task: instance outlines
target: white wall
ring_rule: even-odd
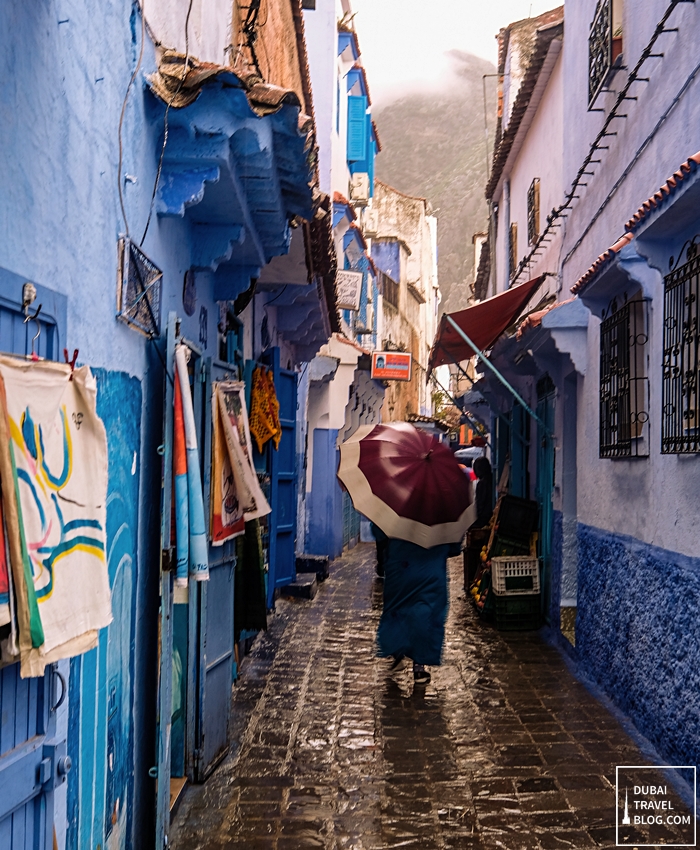
[[[187,31],[189,38],[189,55],[203,61],[221,64],[228,64],[229,58],[226,48],[231,44],[233,4],[232,0],[193,0]],[[186,21],[190,0],[140,0],[147,22],[156,40],[165,48],[174,49],[181,53],[186,53]]]
[[[530,252],[527,228],[527,194],[533,178],[540,177],[540,234],[546,226],[546,217],[553,208],[560,205],[564,195],[563,172],[563,151],[565,143],[563,124],[563,63],[561,53],[556,62],[522,146],[506,177],[509,184],[494,201],[499,204],[499,214],[496,253],[497,293],[506,290],[510,285],[507,261],[510,222],[517,222],[518,228],[517,263]],[[517,280],[521,283],[546,271],[557,272],[560,259],[561,227],[553,231],[553,238]],[[547,290],[540,290],[535,299],[540,299]],[[510,220],[506,218],[508,205],[510,210]],[[556,291],[554,282],[546,284]],[[509,204],[505,196],[510,191]]]
[[[653,130],[698,62],[697,45],[700,38],[700,12],[695,4],[679,4],[666,25],[680,31],[663,34],[655,52],[664,52],[663,59],[649,59],[640,75],[650,77],[651,83],[635,83],[633,95],[640,99],[628,102],[623,111],[630,117],[613,122],[618,135],[605,140],[610,150],[601,152],[594,176],[587,177],[568,221],[564,243],[563,294],[605,249],[623,232],[625,222],[687,157],[700,149],[700,78],[691,83],[679,104],[671,109],[658,131]],[[650,458],[635,460],[611,460],[598,458],[600,319],[591,315],[588,336],[588,372],[579,385],[578,426],[578,521],[609,531],[628,534],[644,542],[697,557],[700,535],[692,507],[697,501],[700,457],[660,454],[662,336],[663,332],[663,287],[661,270],[653,273],[649,360],[650,392]],[[595,9],[595,0],[570,0],[566,5],[566,33],[564,63],[566,93],[564,125],[567,129],[564,164],[567,181],[573,178],[605,116],[587,111],[588,59],[586,34]],[[624,13],[624,65],[633,67],[667,6],[666,0],[651,0],[642,4],[626,2]],[[659,248],[654,263],[667,272],[669,255],[677,255],[684,234],[671,234]],[[602,95],[595,106],[610,109],[612,95]],[[611,86],[619,90],[627,73],[619,72]],[[700,215],[693,224],[691,211],[688,226],[694,233],[700,230]],[[611,191],[621,177],[621,186]],[[630,295],[636,286],[630,282]],[[651,140],[640,150],[648,136]]]
[[[319,153],[319,171],[321,192],[331,193],[331,174],[332,152],[336,130],[336,118],[337,36],[336,0],[317,0],[315,10],[305,10],[303,14],[308,57],[312,87]]]

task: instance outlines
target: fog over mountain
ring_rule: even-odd
[[[427,87],[404,94],[391,102],[381,104],[374,112],[383,149],[376,161],[376,172],[379,179],[406,193],[428,198],[438,218],[438,262],[443,311],[454,311],[467,306],[468,288],[474,275],[472,234],[487,228],[487,207],[484,195],[486,180],[486,152],[483,85],[485,81],[489,127],[489,154],[493,155],[493,133],[495,122],[495,78],[483,79],[483,75],[495,73],[494,65],[482,59],[456,50],[450,53],[454,71],[436,87]]]

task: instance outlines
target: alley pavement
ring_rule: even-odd
[[[189,787],[173,821],[170,841],[174,850],[363,850],[398,848],[429,850],[546,850],[615,847],[615,766],[650,764],[614,716],[572,675],[559,652],[535,633],[501,633],[479,621],[463,594],[461,559],[451,560],[451,599],[443,666],[432,670],[432,684],[414,687],[410,670],[391,675],[388,660],[375,658],[375,635],[381,608],[381,584],[374,576],[374,547],[365,543],[331,565],[331,575],[313,601],[282,600],[267,632],[259,637],[245,662],[233,695],[232,752],[203,786]],[[664,825],[626,837],[640,844],[674,844],[678,835]],[[688,811],[680,799],[669,789],[676,811]]]

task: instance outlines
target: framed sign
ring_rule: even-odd
[[[336,276],[336,283],[338,303],[338,307],[341,309],[351,310],[355,311],[359,310],[361,290],[363,274],[361,271],[343,270],[338,270]]]
[[[376,351],[372,353],[371,378],[381,380],[387,380],[410,381],[412,374],[412,357],[411,353],[389,351]]]

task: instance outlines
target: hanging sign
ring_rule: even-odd
[[[399,352],[374,351],[372,355],[371,378],[381,380],[387,380],[410,381],[412,373],[412,357],[411,353]]]
[[[336,277],[336,287],[337,291],[338,307],[342,309],[357,311],[359,310],[363,273],[359,271],[343,270],[338,270]]]

